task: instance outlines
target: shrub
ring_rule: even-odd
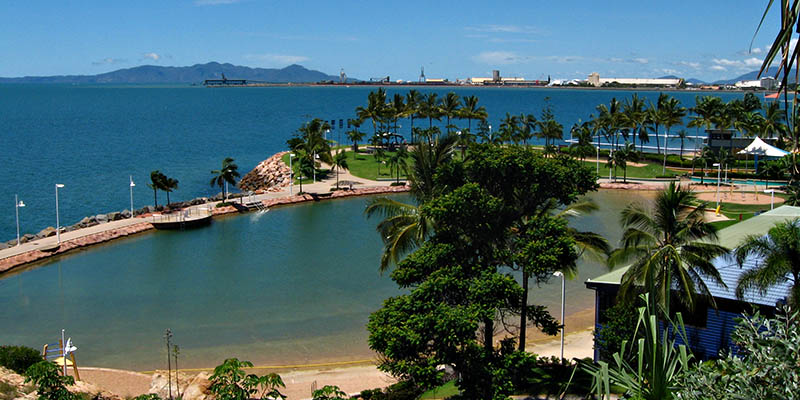
[[[599,359],[607,362],[611,362],[615,353],[619,352],[623,341],[631,341],[634,334],[638,317],[636,307],[630,303],[624,302],[619,302],[606,310],[603,315],[606,322],[601,329],[594,331],[595,345],[598,351]],[[628,359],[629,354],[625,354],[623,358]]]
[[[32,348],[24,346],[0,346],[0,365],[9,369],[19,374],[24,374],[27,369],[38,362],[43,360],[42,359],[40,352]]]
[[[312,400],[346,400],[350,397],[337,386],[326,385],[320,389],[316,390],[312,393]]]
[[[776,318],[766,318],[758,314],[741,319],[731,338],[738,350],[738,354],[728,354],[719,360],[705,362],[694,367],[684,377],[684,388],[681,397],[685,399],[730,398],[753,399],[784,399],[797,398],[800,391],[800,364],[797,357],[800,352],[800,315],[786,308],[778,311]]]
[[[360,393],[359,397],[364,400],[416,400],[423,391],[411,382],[407,381],[400,381],[390,386],[383,390],[379,389],[364,390]]]
[[[70,376],[61,376],[58,368],[54,363],[47,361],[40,361],[27,369],[25,373],[26,376],[25,383],[31,382],[37,386],[38,400],[77,400],[79,397],[67,390],[66,386],[74,384],[74,378]]]
[[[160,396],[158,394],[154,394],[150,393],[152,394],[145,394],[134,397],[132,400],[162,400]]]
[[[236,358],[231,358],[225,360],[222,364],[216,367],[213,374],[210,378],[211,384],[208,388],[214,395],[217,400],[245,400],[254,398],[263,399],[267,398],[276,399],[285,399],[286,397],[278,391],[285,386],[279,375],[272,373],[260,377],[254,374],[246,374],[243,369],[253,367],[252,363],[248,361],[241,361]]]

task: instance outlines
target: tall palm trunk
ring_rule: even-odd
[[[658,129],[659,125],[657,122],[655,125],[655,133],[657,148],[657,154],[660,154],[660,146]]]
[[[523,291],[521,304],[520,309],[520,323],[519,344],[518,351],[525,351],[526,342],[527,320],[527,301],[529,288],[528,285],[528,274],[523,267],[522,276],[522,281]]]

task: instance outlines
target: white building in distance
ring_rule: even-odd
[[[770,77],[764,77],[758,80],[752,80],[740,81],[735,84],[735,87],[740,88],[751,88],[760,89],[773,90],[777,89],[778,85],[778,81],[774,78]]]
[[[588,77],[587,81],[595,87],[599,87],[608,83],[617,83],[623,85],[639,85],[662,86],[678,86],[683,80],[679,78],[600,78],[599,73],[593,72]]]

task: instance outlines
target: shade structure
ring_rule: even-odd
[[[738,154],[745,154],[757,156],[762,157],[768,157],[781,158],[791,153],[780,149],[776,147],[770,145],[766,143],[757,136],[746,148],[738,152]]]

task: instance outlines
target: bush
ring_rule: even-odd
[[[74,378],[70,376],[61,376],[58,368],[54,363],[47,361],[40,361],[27,369],[25,373],[26,376],[25,383],[31,382],[37,386],[38,400],[77,400],[79,397],[67,390],[66,386],[74,384]]]
[[[383,390],[379,389],[363,390],[358,397],[365,400],[415,400],[424,392],[412,383],[407,381],[401,381],[390,386]]]
[[[40,352],[35,349],[24,346],[0,346],[0,365],[13,371],[19,374],[24,374],[27,369],[38,362],[43,360],[42,359]]]
[[[638,316],[636,308],[634,305],[627,302],[619,302],[606,310],[603,315],[606,322],[603,327],[594,332],[595,345],[598,350],[599,359],[610,363],[613,359],[613,354],[619,352],[623,341],[631,341],[634,334]],[[629,355],[625,355],[627,360]]]

